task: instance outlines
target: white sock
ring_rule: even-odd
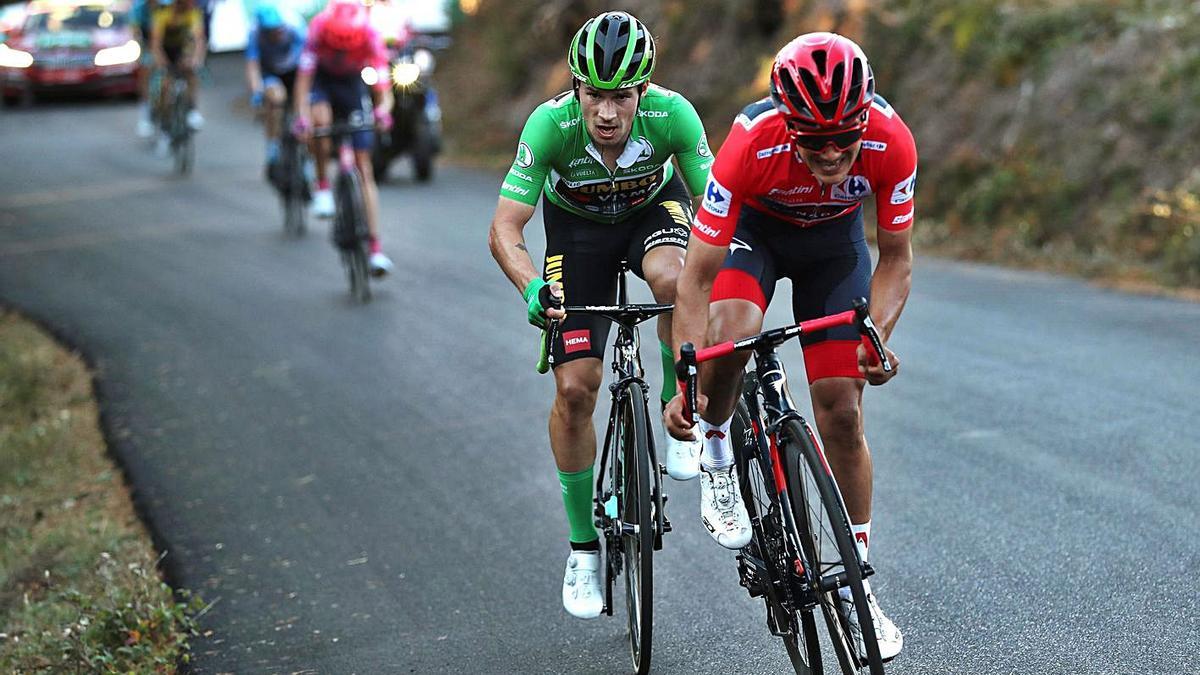
[[[732,420],[732,416],[720,425],[713,425],[702,419],[699,422],[699,427],[702,437],[703,446],[700,461],[704,469],[711,471],[725,469],[733,465],[734,459],[731,442],[728,438]]]
[[[868,559],[868,555],[871,525],[871,521],[867,521],[866,523],[858,524],[851,523],[851,528],[855,543],[860,559],[865,563]],[[851,595],[848,588],[842,588],[838,591],[843,598],[849,599]],[[871,593],[870,581],[864,578],[863,582],[864,590],[867,594]]]

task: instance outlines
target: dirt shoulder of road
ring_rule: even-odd
[[[196,617],[204,608],[200,598],[174,591],[161,579],[152,540],[136,514],[122,473],[111,460],[100,427],[91,374],[81,358],[63,348],[45,332],[13,312],[0,309],[0,672],[17,673],[44,671],[170,673],[188,660],[188,639],[196,634]]]

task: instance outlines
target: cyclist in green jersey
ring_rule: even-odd
[[[592,416],[603,375],[602,364],[609,322],[595,317],[569,316],[551,306],[551,295],[570,304],[611,304],[615,299],[617,271],[622,260],[648,284],[657,302],[674,303],[676,280],[684,260],[693,209],[692,196],[702,193],[712,159],[702,124],[693,106],[683,96],[649,82],[655,63],[655,42],[644,24],[628,13],[613,11],[589,19],[573,38],[568,57],[574,87],[537,107],[526,122],[513,163],[503,183],[488,240],[492,254],[524,299],[529,323],[542,328],[547,318],[561,320],[560,338],[546,348],[553,352],[556,395],[550,415],[549,435],[558,470],[570,531],[570,551],[561,595],[565,609],[579,618],[595,618],[603,608],[598,534],[592,523],[593,471],[597,442]],[[679,441],[667,435],[666,465],[670,476],[684,481],[699,474],[699,442]],[[526,248],[522,231],[533,215],[539,196],[543,197],[543,216],[547,242],[543,271],[539,275]],[[664,404],[674,396],[675,384],[669,313],[658,322],[664,382],[661,398]]]

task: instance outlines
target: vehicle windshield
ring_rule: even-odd
[[[30,33],[81,31],[122,27],[127,25],[128,19],[126,13],[112,10],[103,6],[65,6],[51,11],[32,14],[28,16],[24,28],[25,32]]]

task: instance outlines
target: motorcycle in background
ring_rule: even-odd
[[[437,95],[430,78],[436,61],[431,50],[421,45],[420,36],[414,36],[392,52],[388,74],[394,98],[392,113],[393,123],[390,132],[379,134],[373,152],[373,162],[376,181],[383,182],[393,161],[401,155],[409,155],[416,181],[427,182],[433,177],[434,161],[442,146],[441,111]]]

